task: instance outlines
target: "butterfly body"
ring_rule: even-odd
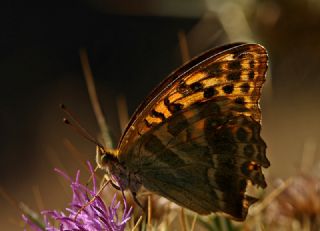
[[[212,212],[222,212],[237,220],[242,220],[247,216],[248,207],[256,200],[245,193],[248,182],[264,188],[266,184],[261,169],[270,165],[265,154],[266,145],[260,136],[260,121],[261,115],[258,102],[267,67],[267,55],[264,48],[256,44],[232,44],[204,53],[170,75],[159,86],[136,111],[119,143],[117,151],[113,153],[102,161],[101,166],[106,166],[111,175],[115,177],[121,188],[130,190],[136,193],[142,185],[147,189],[161,195],[178,204],[201,214],[208,214]]]

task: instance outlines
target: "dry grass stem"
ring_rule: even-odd
[[[85,162],[83,156],[82,158],[81,152],[69,141],[71,140],[65,139],[63,141],[64,145],[72,156],[73,158],[73,159],[77,160],[77,161],[80,165],[81,166],[87,171],[88,171],[89,174],[90,172]]]
[[[20,206],[19,205],[19,204],[10,194],[5,191],[3,187],[0,186],[0,196],[4,198],[11,206],[15,208],[21,213],[23,213],[23,212]]]
[[[198,217],[198,214],[195,214],[193,219],[190,231],[194,231],[196,222]]]
[[[151,195],[149,195],[148,198],[148,215],[147,226],[147,230],[151,231],[150,230],[152,229],[151,222],[152,211],[151,202]]]
[[[124,95],[120,95],[117,99],[117,103],[118,113],[119,121],[121,130],[123,133],[125,129],[129,120],[127,104],[126,99]]]
[[[140,216],[137,222],[134,227],[133,227],[131,231],[135,231],[138,227],[142,221],[143,217],[141,216]]]
[[[252,216],[255,216],[262,212],[274,199],[278,196],[287,188],[288,188],[293,181],[293,179],[292,178],[288,178],[282,185],[275,189],[267,196],[266,196],[262,202],[253,207],[252,208]]]
[[[185,217],[185,213],[184,208],[181,207],[180,211],[179,222],[180,220],[180,225],[182,229],[182,231],[187,231],[187,226]]]
[[[305,173],[310,172],[310,170],[314,164],[317,151],[317,143],[314,139],[310,138],[304,142],[303,152],[302,154],[301,167],[301,171]]]
[[[88,90],[88,92],[94,112],[100,129],[102,134],[102,136],[104,143],[107,148],[113,148],[113,144],[107,124],[100,105],[97,94],[96,90],[93,76],[92,71],[89,64],[88,56],[86,50],[82,49],[80,51],[80,58],[85,78]]]
[[[190,59],[190,55],[189,51],[188,44],[185,32],[183,31],[179,31],[178,34],[179,45],[182,58],[182,63],[185,63],[189,61]]]
[[[37,207],[39,211],[41,211],[45,209],[43,198],[40,192],[39,186],[38,185],[34,185],[32,188],[32,189],[34,196]]]
[[[66,173],[68,173],[68,172],[58,157],[57,153],[50,149],[45,152],[47,158],[49,162],[52,166],[52,168],[57,168]],[[69,193],[69,186],[67,182],[61,177],[60,176],[59,174],[54,174],[57,176],[58,180],[62,187],[65,193],[65,195],[68,195]]]

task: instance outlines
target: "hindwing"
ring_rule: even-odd
[[[246,186],[249,181],[253,184],[264,188],[266,184],[260,166],[269,167],[269,162],[265,155],[266,146],[260,135],[260,124],[251,117],[236,114],[231,109],[238,105],[226,98],[194,105],[172,117],[166,122],[155,127],[145,134],[129,152],[120,159],[130,169],[138,175],[143,185],[149,190],[164,196],[180,205],[202,214],[220,211],[238,220],[243,220],[247,214],[248,207],[254,200],[245,194]]]

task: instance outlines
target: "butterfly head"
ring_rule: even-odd
[[[118,150],[110,149],[106,149],[102,146],[97,145],[96,148],[96,162],[99,168],[102,169],[108,169],[110,165],[112,165],[116,162],[118,162],[117,156],[118,152]]]
[[[118,156],[118,152],[120,152],[116,149],[106,149],[102,146],[98,145],[96,147],[96,162],[99,168],[105,170],[107,174],[110,178],[111,179],[115,180],[116,184],[123,190],[128,189],[128,188],[133,192],[137,192],[141,185],[135,176],[130,176],[131,180],[129,180],[128,176],[132,175],[131,174],[125,166],[119,162]]]

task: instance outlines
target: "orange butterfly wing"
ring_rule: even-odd
[[[268,57],[265,48],[257,44],[229,44],[224,46],[210,50],[195,58],[185,65],[172,73],[158,86],[136,110],[120,140],[118,146],[119,153],[123,153],[142,135],[158,124],[163,122],[171,117],[176,113],[195,103],[213,100],[221,96],[227,96],[240,104],[244,104],[248,110],[242,113],[247,116],[251,116],[260,123],[261,115],[258,103],[261,93],[261,88],[265,80],[265,75],[267,68]]]
[[[254,199],[244,194],[249,181],[262,187],[266,185],[260,166],[269,167],[269,162],[265,155],[266,146],[260,135],[260,126],[261,114],[258,103],[267,68],[267,52],[262,46],[255,44],[232,44],[223,47],[211,50],[201,55],[173,73],[156,88],[142,105],[137,109],[120,141],[118,148],[118,159],[130,172],[134,172],[146,188],[198,213],[203,214],[220,211],[238,220],[243,220],[246,216],[248,208]]]

